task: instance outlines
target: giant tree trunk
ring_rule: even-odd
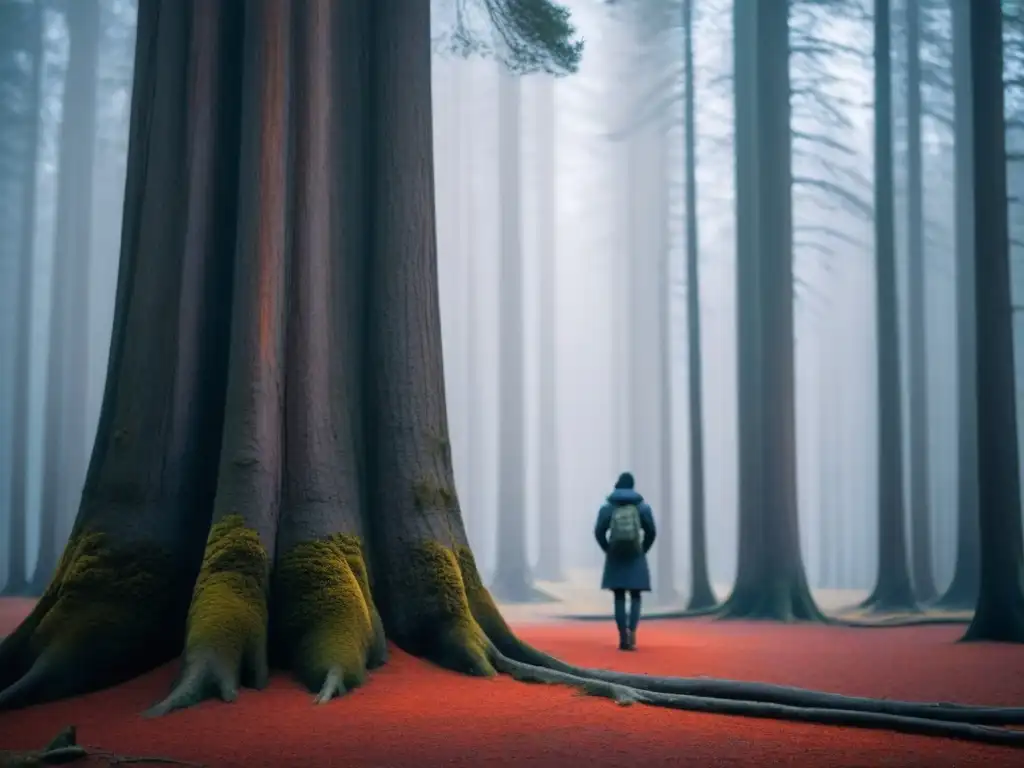
[[[555,144],[555,91],[553,78],[545,76],[537,83],[537,139],[536,162],[538,186],[534,205],[538,216],[539,262],[539,340],[538,447],[539,501],[537,577],[550,581],[564,580],[561,551],[562,510],[560,506],[558,409],[557,404],[557,279],[555,218],[557,201],[556,188],[557,174]]]
[[[717,602],[710,584],[707,561],[705,518],[705,497],[702,378],[702,357],[700,311],[699,252],[697,212],[696,155],[693,37],[693,0],[683,0],[684,66],[684,116],[685,164],[687,318],[690,508],[691,592],[687,608],[693,610],[708,608]],[[671,274],[661,276],[665,285],[662,311],[667,317],[671,314],[669,309]],[[667,339],[661,340],[667,351],[671,346]],[[671,407],[665,407],[666,419],[671,413]],[[667,352],[666,366],[672,358]]]
[[[893,192],[890,33],[890,0],[874,0],[875,50],[875,191],[877,371],[878,401],[878,570],[876,586],[863,605],[881,610],[908,610],[916,606],[907,563],[904,523],[902,429],[897,295],[896,286]]]
[[[796,434],[794,370],[791,162],[788,8],[762,0],[736,13],[737,196],[752,195],[741,218],[738,199],[738,228],[747,232],[739,236],[737,257],[740,403],[740,539],[736,583],[720,615],[783,620],[822,620],[808,588],[800,551],[796,485]],[[741,140],[752,145],[740,154]],[[751,409],[747,398],[757,402]]]
[[[523,265],[521,239],[521,89],[518,77],[502,69],[498,83],[498,192],[500,204],[498,347],[498,487],[496,568],[491,590],[500,601],[525,602],[533,596],[527,556],[526,535],[525,399],[523,373]]]
[[[971,52],[973,177],[976,222],[974,232],[976,335],[977,448],[980,534],[980,580],[975,613],[964,639],[1024,642],[1024,540],[1022,534],[1009,247],[1005,135],[1001,4],[996,0],[974,0],[970,3],[969,24]]]
[[[27,619],[0,646],[0,708],[25,705],[109,685],[168,659],[184,644],[184,666],[169,697],[152,709],[155,715],[213,696],[231,701],[241,683],[261,687],[271,660],[290,669],[324,701],[361,683],[367,666],[384,661],[384,634],[403,648],[467,674],[493,674],[496,668],[522,679],[564,683],[623,702],[1020,743],[1020,734],[966,723],[1020,722],[1020,712],[861,699],[737,681],[653,677],[571,667],[516,640],[480,582],[459,513],[447,437],[437,283],[430,112],[430,9],[422,0],[339,3],[329,0],[143,0],[140,9],[122,251],[108,377],[96,442],[74,531],[51,586]]]
[[[14,401],[12,431],[12,454],[8,541],[8,578],[3,591],[4,595],[21,595],[29,591],[27,568],[28,471],[29,433],[28,421],[31,360],[33,271],[34,265],[37,185],[41,114],[40,103],[43,63],[43,11],[40,3],[33,3],[31,12],[32,28],[31,92],[26,107],[30,119],[25,134],[26,146],[23,187],[21,228],[19,234],[19,267],[16,300],[16,346],[14,366]]]
[[[970,34],[967,3],[963,0],[951,0],[953,51],[955,188],[956,329],[957,359],[957,553],[953,579],[937,605],[953,609],[973,608],[977,599],[979,576],[979,532],[978,528],[977,401],[975,346],[976,312],[974,302],[974,203],[972,147],[972,99]]]
[[[906,0],[908,203],[908,248],[909,276],[908,280],[909,356],[910,505],[912,572],[916,597],[923,602],[931,600],[937,595],[932,565],[928,409],[926,313],[925,299],[927,275],[924,266],[924,233],[921,118],[920,0]]]
[[[70,42],[60,139],[55,245],[53,256],[47,378],[39,554],[32,585],[38,595],[53,573],[60,548],[67,539],[72,519],[70,515],[85,475],[88,345],[88,283],[91,235],[94,143],[96,134],[96,86],[100,30],[100,0],[82,0],[67,4],[66,13]]]

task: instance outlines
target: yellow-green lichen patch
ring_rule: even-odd
[[[112,547],[104,533],[86,531],[70,542],[48,593],[53,601],[38,621],[31,642],[34,652],[64,650],[74,653],[85,666],[87,662],[108,675],[132,674],[170,658],[180,650],[184,615],[190,586],[170,555],[156,546],[137,544],[130,548]]]
[[[478,571],[473,554],[469,547],[462,546],[456,548],[455,552],[464,585],[469,606],[473,616],[486,634],[491,637],[511,632],[492,597],[484,585]]]
[[[370,617],[372,632],[372,640],[369,652],[368,664],[371,668],[383,664],[387,656],[387,641],[381,619],[372,594],[368,570],[362,544],[357,537],[349,535],[338,535],[337,541],[343,552],[351,570],[357,581],[362,592]]]
[[[446,484],[437,482],[422,476],[413,483],[413,491],[415,506],[421,511],[444,511],[452,509],[456,503],[456,492]]]
[[[490,675],[495,673],[488,659],[488,640],[471,612],[457,557],[451,550],[436,542],[428,541],[411,548],[402,585],[404,608],[416,614],[405,619],[415,628],[413,642],[419,646],[418,652],[428,656],[444,666],[471,674]]]
[[[346,689],[361,683],[365,673],[368,654],[374,638],[366,570],[360,543],[355,537],[338,534],[325,539],[300,543],[278,557],[274,580],[275,622],[283,649],[296,675],[313,691],[319,690],[330,670],[340,671]]]
[[[460,546],[455,550],[466,591],[468,602],[473,616],[487,637],[502,654],[522,662],[537,664],[542,655],[522,642],[509,627],[493,598],[483,584],[470,547]]]
[[[197,652],[217,654],[230,663],[239,663],[246,652],[258,648],[265,640],[267,621],[266,589],[268,576],[268,556],[255,531],[246,527],[240,515],[228,516],[211,526],[204,556],[188,615],[187,655]]]

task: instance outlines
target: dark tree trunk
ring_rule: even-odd
[[[527,556],[525,479],[525,411],[523,369],[523,276],[521,237],[521,134],[520,115],[521,93],[519,79],[511,73],[501,70],[498,81],[498,191],[501,208],[499,254],[498,343],[498,469],[496,566],[491,592],[501,601],[517,603],[529,601],[534,594]]]
[[[553,78],[545,77],[537,84],[538,104],[538,132],[536,165],[538,176],[537,198],[535,204],[538,217],[539,243],[539,360],[538,426],[539,518],[538,522],[539,552],[536,574],[538,578],[550,581],[564,581],[561,550],[562,511],[560,505],[558,408],[557,403],[557,279],[555,218],[557,201],[556,188],[557,173],[555,143],[555,92]]]
[[[736,123],[753,145],[737,158],[737,192],[750,181],[740,166],[753,163],[752,200],[745,204],[742,219],[738,212],[738,228],[752,228],[753,235],[741,235],[738,250],[738,326],[741,336],[738,374],[740,379],[741,459],[740,543],[736,583],[720,615],[781,620],[822,620],[810,593],[801,559],[796,491],[796,436],[795,431],[790,110],[788,7],[760,0],[755,7],[745,7],[736,17]],[[753,100],[753,116],[742,101]],[[756,400],[755,412],[743,401]],[[742,336],[756,339],[751,348]]]
[[[969,24],[971,53],[973,172],[975,216],[974,241],[976,332],[977,443],[980,537],[980,579],[975,615],[963,639],[1024,643],[1024,538],[1022,534],[1009,247],[1006,162],[1001,4],[996,0],[974,0],[970,3]]]
[[[693,0],[683,0],[684,66],[684,111],[686,202],[686,283],[688,292],[687,309],[689,438],[691,593],[687,607],[690,611],[713,606],[717,601],[710,584],[707,564],[703,422],[701,327],[700,316],[699,247],[697,213],[696,148],[693,38]],[[670,295],[667,289],[663,300],[667,305]],[[670,276],[663,275],[663,281],[668,285]]]
[[[924,265],[924,232],[921,122],[920,0],[906,0],[908,200],[908,254],[909,268],[908,289],[909,345],[910,514],[912,541],[911,551],[913,584],[918,601],[930,601],[937,595],[932,565],[930,481],[929,459],[926,308],[925,303],[927,274]]]
[[[971,129],[972,125],[971,58],[968,8],[965,0],[951,0],[953,52],[955,187],[956,326],[957,340],[957,553],[953,579],[937,605],[952,609],[972,609],[977,601],[979,574],[978,486],[977,445],[977,400],[975,347],[976,313],[974,302],[974,202]]]
[[[31,349],[32,294],[35,240],[37,185],[41,114],[40,106],[43,63],[43,11],[40,3],[34,2],[31,11],[31,92],[27,101],[28,121],[25,133],[26,148],[22,187],[22,215],[18,246],[19,262],[15,334],[16,342],[14,368],[14,401],[12,431],[12,454],[8,541],[8,578],[3,591],[4,595],[22,595],[30,591],[27,570],[28,471],[29,430],[28,426]]]
[[[100,0],[81,0],[67,5],[66,14],[70,43],[61,127],[55,241],[53,258],[44,440],[40,546],[32,587],[36,594],[40,594],[53,574],[59,552],[68,536],[72,521],[71,512],[85,476],[87,435],[86,418],[87,404],[86,389],[88,357],[88,286],[91,236],[93,171],[96,128],[96,92],[100,29]]]
[[[902,429],[897,294],[896,288],[892,146],[892,109],[890,43],[890,0],[874,0],[875,52],[875,176],[876,298],[878,417],[878,574],[874,590],[863,605],[883,611],[912,609],[916,606],[907,563],[904,521]]]

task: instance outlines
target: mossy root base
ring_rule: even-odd
[[[68,543],[52,581],[26,620],[0,644],[0,709],[22,707],[77,695],[128,680],[173,658],[179,649],[190,581],[172,555],[152,545],[136,545],[130,552],[112,547],[102,532],[77,533]]]
[[[300,543],[279,557],[274,577],[274,613],[272,620],[277,647],[282,658],[302,684],[314,694],[316,703],[325,703],[364,683],[367,670],[384,663],[386,656],[386,642],[382,625],[371,595],[362,544],[357,537],[337,534],[325,539]]]
[[[269,677],[267,654],[267,589],[269,578],[269,558],[255,531],[246,527],[241,516],[228,516],[211,526],[203,561],[195,586],[187,620],[184,658],[181,673],[170,694],[146,713],[151,716],[162,715],[214,696],[226,701],[233,701],[241,685],[258,689],[265,686]]]
[[[513,635],[480,579],[471,551],[428,542],[411,548],[399,596],[405,630],[393,638],[404,648],[453,670],[474,675],[505,673],[523,681],[562,684],[627,705],[636,703],[691,711],[877,729],[1023,747],[1024,733],[997,726],[1024,724],[1024,709],[875,700],[766,684],[701,678],[663,678],[573,667],[525,644]],[[0,703],[16,707],[112,683],[113,659],[89,683],[68,676],[77,641],[113,639],[119,657],[174,634],[168,622],[139,626],[138,614],[152,615],[152,601],[169,598],[150,584],[167,585],[160,577],[162,558],[151,554],[145,567],[105,550],[97,539],[69,547],[53,584],[27,621],[0,646],[0,674],[14,683],[0,696]],[[275,632],[293,671],[323,704],[363,682],[367,669],[384,661],[385,639],[370,590],[360,543],[351,537],[338,536],[297,546],[280,558],[274,576]],[[242,684],[260,688],[267,680],[267,616],[268,559],[255,534],[234,518],[213,525],[186,622],[181,609],[177,621],[187,627],[183,670],[170,695],[148,713],[160,715],[211,697],[233,701]],[[174,617],[172,599],[160,615]],[[133,583],[122,576],[142,572]],[[97,583],[94,574],[109,574]]]

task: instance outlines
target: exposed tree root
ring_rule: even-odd
[[[172,658],[180,647],[181,627],[187,601],[187,577],[169,554],[147,545],[136,544],[131,552],[110,547],[105,536],[97,533],[79,533],[68,543],[53,580],[26,620],[0,646],[0,709],[21,707],[76,695],[127,680]]]
[[[211,526],[208,542],[188,613],[185,648],[181,672],[170,694],[145,713],[150,716],[158,716],[193,705],[213,696],[228,702],[235,700],[240,685],[258,689],[265,687],[269,677],[267,638],[267,586],[269,575],[268,557],[255,531],[245,527],[241,516],[229,516]]]
[[[519,640],[508,626],[479,579],[470,550],[461,548],[457,554],[467,597],[474,618],[488,638],[491,664],[498,670],[525,681],[565,683],[622,703],[642,702],[650,705],[706,712],[890,730],[908,733],[943,736],[992,743],[1024,746],[1024,732],[1008,731],[988,726],[1024,724],[1024,709],[895,701],[847,696],[792,687],[721,679],[657,677],[578,667],[557,659]]]
[[[1024,748],[1024,732],[967,723],[897,715],[870,711],[792,706],[782,704],[646,691],[614,682],[576,676],[569,673],[535,666],[512,660],[493,647],[491,660],[496,669],[524,682],[565,684],[579,689],[587,694],[605,697],[624,705],[639,703],[661,707],[712,714],[732,715],[892,731],[916,735],[939,736],[969,741]]]
[[[300,543],[279,557],[274,577],[275,614],[272,618],[276,643],[283,662],[314,695],[316,703],[325,703],[359,686],[364,682],[367,670],[383,664],[386,658],[386,641],[379,615],[372,599],[361,545],[356,537],[337,534],[326,539]]]
[[[45,748],[38,750],[14,752],[0,750],[0,768],[28,768],[39,766],[64,764],[92,758],[103,760],[109,766],[132,764],[154,764],[188,766],[192,768],[203,768],[202,764],[162,757],[148,756],[123,756],[107,750],[78,745],[75,726],[69,726],[60,732]]]
[[[508,630],[492,638],[497,650],[512,661],[582,679],[612,684],[648,693],[689,696],[782,705],[788,707],[839,710],[982,725],[1024,725],[1024,707],[992,707],[946,703],[912,702],[849,696],[789,686],[715,678],[664,677],[617,672],[610,670],[583,668],[563,662],[522,642]]]
[[[847,618],[841,613],[837,615],[824,614],[822,619],[813,623],[856,628],[891,628],[921,626],[966,625],[970,623],[969,617],[933,615],[907,616],[902,611],[895,615],[880,614],[877,619],[861,619]],[[700,609],[690,609],[675,611],[653,611],[643,615],[643,621],[683,620],[703,618],[740,619],[747,618],[742,616],[728,616],[723,614],[723,604]],[[611,621],[614,617],[610,612],[601,614],[565,614],[558,617],[566,620],[590,622],[600,622]],[[752,618],[749,620],[766,620]],[[857,612],[863,611],[858,607]]]

